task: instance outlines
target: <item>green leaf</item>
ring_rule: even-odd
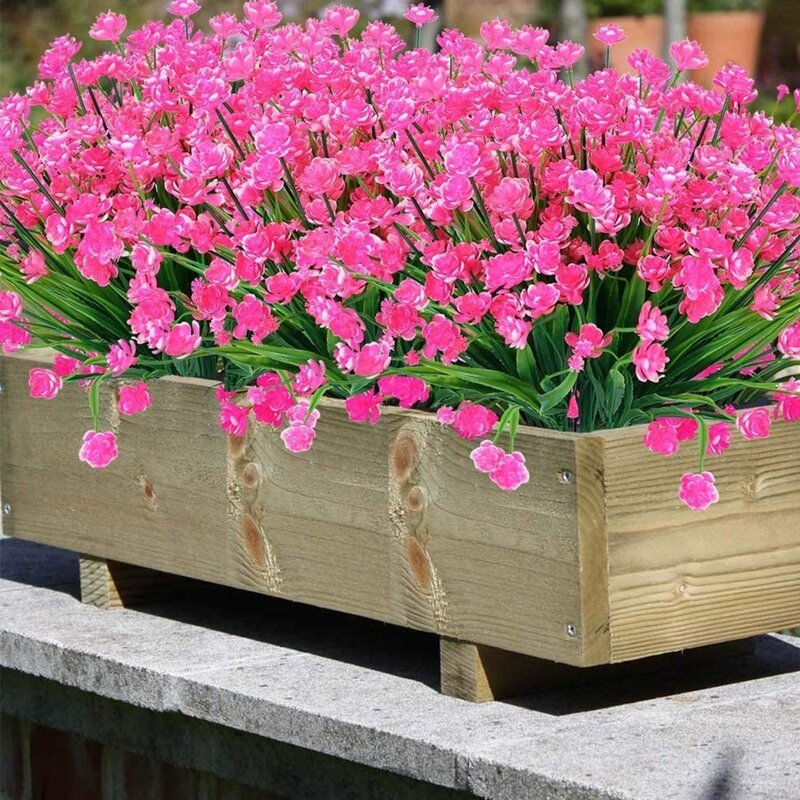
[[[517,349],[516,354],[516,367],[519,378],[533,385],[536,383],[535,374],[535,369],[536,365],[533,353],[529,344],[526,344],[525,348]]]
[[[570,372],[564,380],[556,387],[552,390],[541,395],[541,413],[545,414],[565,399],[576,383],[579,373],[575,372]]]
[[[608,372],[605,383],[604,392],[605,408],[607,416],[609,420],[613,419],[620,407],[625,396],[626,388],[627,375],[615,366]]]

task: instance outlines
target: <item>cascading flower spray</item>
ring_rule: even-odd
[[[219,378],[220,425],[238,437],[252,424],[276,426],[288,450],[299,453],[313,446],[321,396],[341,397],[351,421],[375,425],[386,402],[432,409],[440,422],[477,444],[470,458],[499,488],[512,491],[530,478],[524,456],[513,448],[519,423],[582,432],[647,422],[644,445],[668,456],[693,439],[699,451],[699,471],[680,477],[679,498],[693,509],[705,508],[719,498],[706,459],[723,454],[733,436],[766,437],[772,418],[800,419],[800,383],[785,376],[800,356],[800,134],[747,107],[757,97],[751,78],[734,64],[720,70],[710,91],[678,78],[707,62],[697,42],[682,41],[669,48],[674,67],[644,50],[630,56],[631,76],[606,68],[577,83],[571,73],[584,48],[569,41],[550,46],[547,30],[493,20],[480,28],[484,46],[451,29],[439,34],[436,52],[407,47],[391,26],[373,21],[355,38],[358,11],[336,6],[302,26],[286,24],[271,0],[244,2],[243,19],[227,13],[212,17],[208,33],[194,27],[195,0],[172,0],[172,22],[154,21],[129,34],[123,14],[102,13],[89,33],[110,48],[93,61],[76,60],[81,45],[68,35],[53,42],[40,61],[38,80],[25,94],[0,101],[0,341],[6,353],[27,345],[55,348],[53,368],[31,370],[30,394],[52,400],[66,381],[85,384],[97,424],[80,446],[80,459],[97,468],[117,458],[116,435],[99,429],[98,388],[105,379],[122,379],[119,412],[139,414],[151,405],[146,381],[169,373]],[[436,16],[421,3],[406,15],[417,31]],[[605,25],[596,36],[609,48],[625,38],[620,28]]]

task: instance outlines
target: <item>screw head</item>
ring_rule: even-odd
[[[577,626],[573,623],[569,623],[566,627],[566,632],[569,637],[573,637],[577,636]]]
[[[12,509],[10,503],[5,503],[2,507],[2,511],[4,516],[10,516]]]
[[[565,484],[572,484],[574,481],[574,474],[568,469],[562,469],[559,474],[560,481]]]

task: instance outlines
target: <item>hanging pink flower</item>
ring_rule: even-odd
[[[312,426],[301,423],[292,423],[281,432],[281,438],[287,450],[294,453],[298,453],[307,451],[312,447],[316,434],[315,430]]]
[[[32,398],[46,399],[49,400],[55,398],[63,386],[62,378],[53,370],[41,368],[34,368],[30,370],[28,380],[29,393]]]
[[[769,412],[766,408],[761,407],[746,410],[739,413],[736,419],[736,425],[743,438],[750,439],[766,438],[770,435],[771,419]]]
[[[219,418],[220,426],[228,435],[241,437],[244,436],[247,430],[249,411],[247,407],[241,406],[229,401],[223,401],[220,406]]]
[[[362,423],[376,424],[380,418],[382,397],[379,393],[374,390],[368,390],[368,391],[348,397],[344,402],[346,412],[350,421]]]
[[[488,475],[494,484],[505,491],[514,491],[520,486],[529,482],[530,476],[525,463],[525,457],[521,452],[517,451],[504,455],[499,463]]]
[[[79,452],[79,458],[93,468],[105,468],[118,457],[118,448],[115,434],[111,431],[99,432],[91,430],[84,433],[83,442]]]
[[[148,409],[151,405],[152,401],[147,384],[143,380],[135,384],[121,387],[119,391],[118,408],[121,413],[128,416],[134,415],[142,412]]]
[[[485,435],[493,429],[499,420],[498,416],[490,409],[480,404],[474,403],[462,403],[455,412],[452,425],[460,437],[471,439],[477,438]]]
[[[677,428],[664,419],[659,419],[653,421],[648,424],[643,440],[644,445],[652,452],[666,456],[674,455],[678,452],[680,444]]]
[[[712,424],[708,428],[708,434],[707,455],[720,455],[726,451],[730,445],[731,433],[730,426],[725,422],[720,422]]]
[[[502,463],[505,453],[503,449],[495,445],[489,440],[483,440],[478,447],[471,451],[470,457],[477,470],[484,473],[490,473],[497,469]]]
[[[714,476],[708,470],[701,473],[686,473],[682,475],[679,497],[682,502],[693,510],[704,510],[719,500],[719,494],[715,484]]]

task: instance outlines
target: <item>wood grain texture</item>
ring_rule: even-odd
[[[461,440],[426,414],[387,408],[379,425],[362,427],[348,422],[340,402],[323,402],[316,443],[309,453],[289,454],[275,430],[253,425],[245,438],[229,439],[218,429],[216,402],[209,382],[168,379],[152,384],[153,406],[146,414],[119,418],[112,383],[105,387],[102,402],[104,426],[119,433],[120,456],[107,470],[93,470],[76,459],[82,435],[92,425],[85,394],[71,384],[52,402],[28,399],[26,378],[31,356],[0,358],[3,382],[0,463],[4,496],[16,509],[7,522],[7,533],[135,565],[242,588],[571,663],[582,663],[581,636],[567,636],[567,625],[580,621],[581,590],[575,485],[560,481],[561,470],[575,470],[574,436],[520,430],[517,442],[533,467],[531,482],[516,493],[503,493],[473,469],[468,454],[475,444]]]
[[[783,629],[800,624],[800,424],[775,422],[770,439],[746,441],[734,434],[732,446],[723,456],[708,460],[706,468],[714,471],[721,501],[704,512],[692,512],[676,498],[681,473],[697,471],[695,445],[669,459],[649,453],[641,445],[641,429],[603,433],[612,661],[619,661]]]

